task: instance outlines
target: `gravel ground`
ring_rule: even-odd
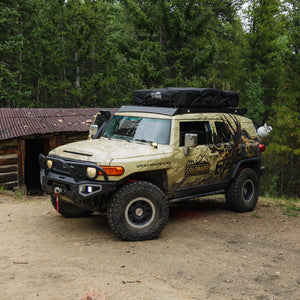
[[[236,213],[225,210],[223,198],[211,198],[171,204],[170,220],[158,239],[140,242],[125,242],[118,239],[109,227],[105,216],[95,214],[88,218],[76,219],[66,219],[56,213],[47,196],[18,198],[3,192],[0,195],[0,262],[1,266],[0,279],[0,299],[81,299],[86,291],[92,287],[101,290],[106,299],[173,299],[292,299],[300,299],[300,217],[296,217],[283,215],[278,203],[268,199],[260,199],[255,211],[247,213]]]

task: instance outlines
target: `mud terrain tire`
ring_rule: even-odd
[[[169,206],[164,194],[158,187],[148,182],[140,181],[135,181],[127,184],[121,187],[113,196],[108,206],[108,222],[115,233],[122,239],[128,241],[136,241],[155,239],[164,228],[168,220],[169,214]]]
[[[237,177],[232,181],[227,189],[226,193],[226,197],[227,207],[231,210],[238,212],[245,212],[253,210],[256,205],[258,199],[259,191],[259,179],[256,173],[253,169],[247,168],[238,173]]]
[[[73,204],[63,200],[59,199],[59,208],[58,212],[63,216],[67,218],[76,218],[87,217],[92,214],[92,211],[87,210],[82,208],[80,208]],[[57,198],[51,195],[51,201],[53,206],[57,211],[56,199]]]

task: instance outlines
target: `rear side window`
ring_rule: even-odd
[[[231,133],[229,128],[227,124],[223,122],[215,122],[215,125],[217,134],[215,138],[215,143],[227,143],[230,141],[231,137]]]
[[[180,146],[184,146],[184,142],[185,134],[188,133],[194,133],[198,135],[197,145],[203,145],[210,144],[212,140],[211,137],[211,132],[209,124],[209,122],[181,122],[180,125]]]

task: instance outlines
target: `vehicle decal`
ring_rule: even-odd
[[[257,157],[259,154],[259,150],[257,146],[258,141],[250,137],[246,130],[242,130],[241,125],[236,116],[230,114],[227,116],[223,115],[221,119],[228,127],[228,131],[231,137],[230,142],[223,144],[216,144],[208,145],[212,153],[219,152],[221,156],[221,158],[217,164],[215,171],[214,170],[215,175],[219,175],[223,176],[224,171],[229,171],[229,173],[232,171],[236,164],[240,159],[245,158]],[[218,135],[214,134],[213,139],[215,141],[217,141],[217,136]],[[230,118],[234,125],[231,125]]]
[[[186,165],[185,168],[185,177],[190,176],[197,176],[197,175],[209,173],[210,168],[210,164],[206,156],[199,155],[198,159],[196,161],[192,160],[189,160]]]
[[[154,167],[159,166],[166,166],[171,164],[171,162],[169,161],[165,162],[160,162],[152,163],[140,164],[135,167],[138,168],[153,167],[156,166]]]

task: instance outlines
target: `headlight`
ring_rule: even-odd
[[[87,171],[87,175],[90,179],[94,179],[96,177],[97,173],[97,169],[93,167],[88,167],[86,173]]]
[[[48,169],[52,169],[53,163],[53,161],[51,160],[47,160],[47,165]]]

